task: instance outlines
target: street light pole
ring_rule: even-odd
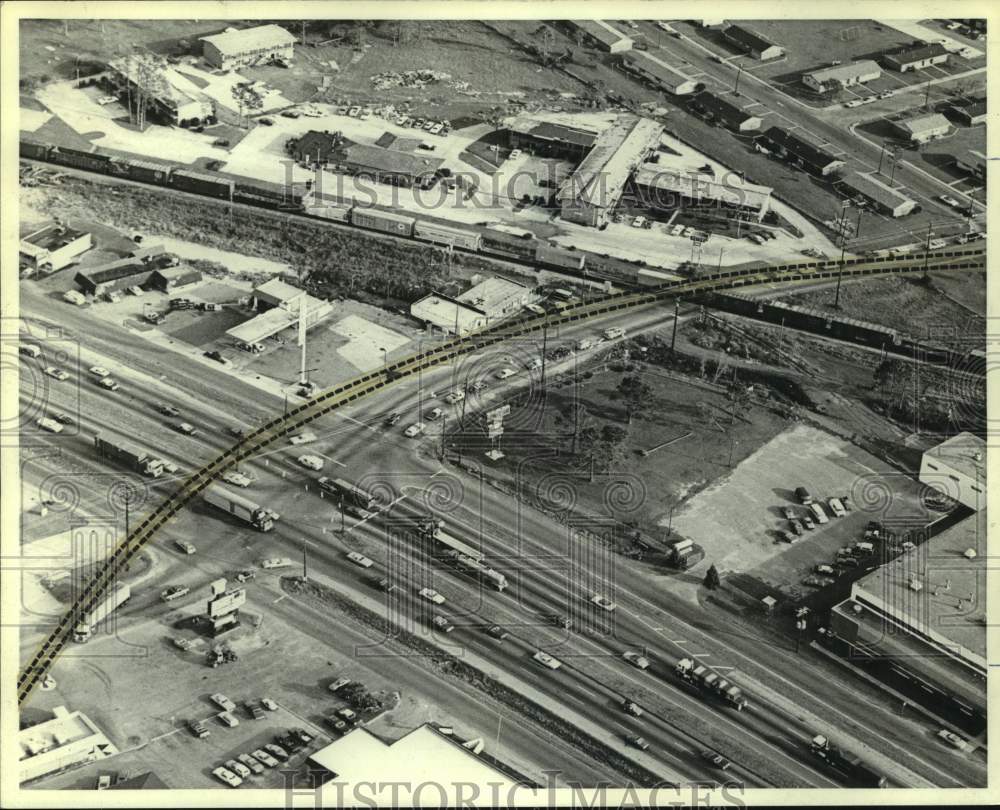
[[[738,95],[738,88],[741,75],[743,70],[742,66],[738,66],[738,71],[735,83],[734,90],[734,95]]]

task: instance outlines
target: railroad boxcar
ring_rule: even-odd
[[[94,147],[87,151],[57,146],[52,149],[49,159],[62,165],[71,166],[105,174],[111,173],[112,166],[111,157],[100,152]]]
[[[481,235],[476,232],[462,228],[446,226],[441,224],[418,220],[414,227],[414,237],[423,241],[444,245],[448,245],[474,251],[479,251],[481,243]]]
[[[357,226],[397,235],[408,236],[412,235],[416,218],[370,208],[354,208],[351,217],[351,222]]]
[[[579,273],[583,271],[585,263],[585,255],[580,252],[539,242],[534,259],[540,264],[551,269],[570,271],[574,273]]]
[[[524,260],[534,260],[538,245],[538,241],[531,232],[515,233],[487,228],[482,234],[481,251]]]
[[[158,161],[131,159],[119,161],[126,176],[133,180],[160,185],[168,185],[173,165]]]
[[[182,169],[176,169],[171,172],[169,185],[179,189],[224,199],[231,199],[234,188],[233,181],[209,173]]]
[[[234,198],[239,201],[270,207],[289,209],[301,207],[303,195],[301,187],[289,186],[262,180],[256,180],[236,179],[234,183]]]
[[[639,268],[636,264],[623,261],[619,259],[592,254],[588,254],[585,262],[584,273],[586,277],[610,281],[614,283],[631,285],[636,283]]]
[[[43,160],[48,160],[52,146],[38,141],[22,138],[19,147],[19,153],[21,157]]]

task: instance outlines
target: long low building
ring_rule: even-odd
[[[881,76],[881,69],[877,63],[871,60],[863,60],[855,62],[832,66],[802,74],[802,80],[805,85],[816,92],[821,93],[850,87],[876,80]]]
[[[608,128],[600,134],[594,146],[570,178],[563,183],[557,195],[563,219],[596,228],[608,222],[632,173],[658,145],[662,131],[661,125],[654,121],[624,113]]]
[[[94,267],[89,267],[78,272],[73,279],[85,294],[96,296],[126,289],[130,287],[146,285],[154,271],[178,265],[178,257],[166,253],[160,245],[139,249],[130,256]]]
[[[293,60],[296,38],[290,32],[278,25],[269,24],[243,29],[229,28],[219,34],[200,38],[203,43],[203,55],[208,62],[218,68],[227,70],[247,65],[259,65],[278,60],[289,63]]]
[[[73,263],[78,256],[90,249],[94,245],[90,232],[79,231],[56,223],[50,223],[42,227],[34,229],[20,238],[19,253],[31,260],[37,270],[44,271],[57,271]]]
[[[986,442],[970,432],[962,432],[925,451],[922,456],[919,480],[928,486],[937,489],[950,498],[975,511],[985,510],[987,503],[986,476]]]
[[[952,130],[952,125],[946,117],[938,112],[933,114],[914,117],[899,121],[894,124],[895,128],[912,144],[924,144],[947,136]]]
[[[398,185],[427,187],[433,183],[436,173],[445,161],[441,159],[364,144],[352,144],[337,153],[331,160],[336,170],[341,170],[350,174],[370,177],[378,182]]]
[[[975,150],[968,150],[964,153],[956,158],[956,164],[959,169],[971,175],[984,182],[986,181],[987,171],[987,158],[982,152]]]
[[[22,783],[61,770],[110,757],[118,753],[118,749],[98,726],[86,715],[78,711],[69,711],[63,705],[53,708],[53,718],[17,731],[17,743],[19,748],[18,781]]]
[[[462,336],[486,326],[489,318],[484,311],[470,304],[464,303],[441,293],[431,293],[412,303],[410,307],[410,313],[413,318],[427,325],[438,329],[447,334]]]
[[[625,35],[608,22],[600,20],[568,20],[568,25],[583,36],[587,42],[608,53],[617,53],[630,50],[634,47],[634,41]]]
[[[733,45],[761,61],[776,59],[784,55],[784,49],[768,40],[757,32],[742,24],[733,24],[724,29],[722,33],[724,38]]]
[[[253,289],[251,296],[251,304],[260,314],[225,332],[239,344],[251,345],[262,341],[286,329],[299,324],[300,308],[304,307],[305,324],[307,329],[314,327],[333,312],[332,304],[312,296],[304,291],[277,278],[273,278]]]
[[[828,176],[842,168],[846,164],[843,160],[806,140],[797,134],[779,127],[771,127],[756,139],[756,148],[760,151],[775,154],[780,158],[800,167],[812,174],[820,176]]]
[[[912,212],[918,206],[915,201],[896,189],[890,187],[870,175],[853,172],[841,177],[840,182],[841,191],[850,197],[860,197],[872,204],[879,210],[893,217],[902,217]]]
[[[682,70],[667,63],[646,51],[638,51],[622,58],[622,68],[642,79],[650,85],[659,90],[665,91],[676,96],[688,95],[697,91],[704,87],[703,83],[692,77]]]
[[[952,104],[949,108],[964,125],[968,126],[972,126],[985,123],[987,119],[987,103],[985,98],[971,98]]]
[[[690,106],[708,120],[719,123],[736,132],[750,132],[758,130],[762,123],[761,118],[746,112],[739,106],[719,96],[707,91],[703,91],[694,96],[690,101]]]
[[[593,146],[597,139],[597,132],[556,122],[543,120],[527,115],[521,115],[503,122],[507,131],[511,146],[537,154],[575,160],[583,158]]]
[[[768,187],[747,183],[732,175],[723,180],[717,180],[712,176],[667,169],[654,169],[647,166],[636,172],[634,179],[640,198],[652,207],[669,208],[676,207],[677,197],[694,204],[716,206],[750,214],[759,221],[769,211],[772,189]]]
[[[939,43],[925,43],[919,42],[901,49],[884,54],[881,58],[886,66],[900,72],[905,72],[919,70],[933,65],[946,64],[950,53]]]

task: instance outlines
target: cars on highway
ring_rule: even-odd
[[[304,467],[316,471],[322,470],[324,465],[323,459],[315,455],[304,455],[299,457],[298,458],[298,463]]]
[[[287,567],[292,565],[291,559],[283,558],[268,558],[260,561],[259,565],[263,569],[273,569]]]
[[[36,420],[37,425],[47,431],[55,433],[61,433],[64,427],[58,422],[53,419],[45,417],[41,417]]]
[[[938,196],[938,200],[948,206],[954,208],[959,208],[963,206],[958,200],[951,196],[946,194]]]
[[[627,698],[623,700],[622,707],[625,712],[633,716],[638,717],[643,715],[643,709],[634,701]]]
[[[64,381],[68,379],[69,375],[61,369],[51,366],[49,366],[44,369],[44,373],[53,378],[59,381]]]
[[[94,366],[89,369],[90,372],[99,378],[102,378],[110,375],[110,371],[104,367],[100,366]]]
[[[264,773],[265,767],[259,761],[249,754],[244,753],[237,756],[237,760],[252,771],[255,774],[259,774]]]
[[[646,670],[650,665],[649,659],[639,653],[632,651],[626,651],[623,655],[623,659],[637,668],[641,670]]]
[[[701,751],[701,757],[714,766],[722,770],[726,770],[731,766],[731,762],[722,756],[708,749]]]
[[[424,432],[425,426],[423,422],[418,422],[411,425],[404,430],[404,435],[409,438],[413,438],[418,436]]]
[[[443,411],[440,407],[436,407],[424,413],[424,419],[431,422],[436,421],[443,416]]]
[[[213,775],[231,787],[236,788],[242,784],[242,779],[225,767],[219,766],[212,771]]]
[[[625,738],[625,740],[628,745],[642,751],[648,750],[649,744],[644,738],[638,735],[629,734]]]
[[[175,407],[166,403],[158,403],[154,405],[154,409],[164,415],[172,418],[176,418],[180,416],[180,411]]]
[[[589,601],[603,610],[610,613],[616,609],[616,603],[605,596],[600,594],[590,596]]]
[[[450,633],[455,629],[453,624],[446,618],[442,616],[436,616],[431,620],[434,627],[444,633]]]
[[[289,438],[289,442],[293,445],[297,445],[313,441],[317,438],[316,434],[311,431],[305,431]]]
[[[116,381],[109,377],[105,377],[98,381],[98,385],[108,390],[113,391],[117,391],[120,389],[120,385]]]
[[[549,669],[557,669],[561,667],[561,662],[552,656],[542,651],[538,651],[532,656],[533,659]]]
[[[393,412],[388,415],[385,419],[385,424],[388,426],[393,426],[402,418],[402,414],[398,412]]]
[[[435,604],[442,604],[446,602],[445,597],[433,589],[425,587],[419,590],[419,595],[423,598]]]
[[[190,436],[196,435],[198,431],[194,426],[186,422],[182,422],[173,425],[174,430],[183,434]]]
[[[966,750],[968,743],[958,735],[946,729],[942,729],[938,732],[937,736],[945,742],[959,750]]]
[[[71,425],[75,424],[74,419],[64,412],[55,412],[49,415],[57,422],[64,425]]]
[[[366,556],[355,551],[347,552],[347,558],[352,562],[364,568],[369,568],[374,565],[374,561]]]
[[[222,480],[225,482],[238,487],[245,488],[249,487],[252,483],[252,479],[239,472],[230,470],[222,475]]]
[[[501,380],[505,380],[517,373],[514,369],[508,367],[501,370],[496,374],[497,379]]]

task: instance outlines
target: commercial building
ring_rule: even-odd
[[[193,268],[185,266],[174,267],[155,270],[149,277],[146,283],[150,288],[166,293],[181,287],[200,282],[202,278],[201,272]]]
[[[470,304],[466,304],[441,293],[431,293],[412,303],[410,307],[411,316],[422,323],[436,328],[447,334],[462,336],[487,325],[488,317],[484,311]]]
[[[147,772],[116,781],[109,789],[116,790],[126,790],[149,789],[156,790],[169,789],[169,786],[154,772]]]
[[[657,169],[647,166],[636,171],[634,179],[638,197],[651,208],[674,208],[680,205],[717,207],[748,215],[760,222],[769,209],[772,189],[742,181],[737,175],[729,175],[719,180],[711,175],[667,169]]]
[[[482,281],[454,298],[438,293],[432,293],[411,304],[410,312],[412,317],[447,333],[462,335],[519,312],[531,299],[531,289],[525,285],[496,275]]]
[[[57,223],[49,223],[42,227],[32,230],[20,238],[19,254],[28,258],[38,271],[57,271],[73,263],[76,258],[94,246],[90,232],[79,231]]]
[[[549,157],[556,157],[571,160],[581,160],[593,146],[597,138],[597,132],[574,126],[543,120],[525,115],[506,120],[504,124],[512,147]]]
[[[18,777],[21,783],[74,766],[103,759],[117,754],[118,750],[101,730],[85,715],[78,711],[69,712],[64,705],[53,708],[53,718],[21,730],[16,734],[20,751]]]
[[[99,266],[85,269],[77,273],[74,280],[85,294],[96,296],[115,291],[123,290],[133,286],[144,286],[154,271],[176,265],[178,261],[177,257],[164,252],[163,246],[158,246],[137,249],[131,256]]]
[[[896,189],[888,186],[871,175],[856,172],[852,172],[839,179],[842,193],[849,197],[860,197],[875,206],[879,210],[893,217],[902,217],[912,212],[918,206],[915,201]]]
[[[952,131],[952,125],[945,116],[939,113],[920,116],[899,121],[894,124],[896,129],[913,144],[923,144],[946,136]]]
[[[690,76],[682,70],[667,63],[646,51],[637,51],[622,58],[622,68],[640,78],[654,88],[678,96],[687,95],[696,92],[704,87],[703,83]]]
[[[694,96],[689,103],[690,107],[707,119],[720,124],[736,132],[751,132],[759,130],[762,122],[760,118],[744,111],[740,106],[710,92],[704,91]]]
[[[333,310],[332,304],[309,295],[304,291],[277,278],[273,278],[254,288],[251,294],[251,306],[260,313],[249,320],[230,329],[225,333],[239,343],[251,345],[277,334],[285,329],[298,324],[301,309],[303,308],[306,329],[312,328],[328,316]]]
[[[369,177],[381,183],[386,183],[395,185],[428,187],[433,184],[437,171],[445,161],[441,159],[363,144],[353,144],[338,151],[331,161],[335,169],[354,175]]]
[[[949,108],[964,125],[968,126],[972,126],[985,123],[987,119],[987,103],[985,98],[973,98],[952,104]]]
[[[270,24],[244,29],[227,28],[223,33],[201,38],[204,58],[212,65],[223,70],[227,70],[247,65],[258,65],[276,61],[290,63],[294,57],[295,37],[281,26]]]
[[[500,276],[496,276],[482,281],[456,297],[457,301],[483,311],[491,321],[517,313],[528,303],[531,297],[531,289],[525,285]]]
[[[919,42],[907,47],[883,55],[882,60],[886,67],[901,72],[920,70],[929,66],[947,63],[949,54],[941,43],[925,43]]]
[[[758,137],[755,145],[758,150],[773,154],[817,176],[829,176],[844,166],[844,161],[792,132],[779,127],[771,127]]]
[[[473,740],[464,742],[429,725],[422,725],[395,741],[384,741],[365,728],[358,727],[312,754],[307,761],[311,768],[330,775],[328,781],[335,781],[337,788],[320,788],[327,794],[322,806],[341,806],[344,796],[358,795],[355,786],[373,786],[362,795],[373,796],[378,784],[386,789],[377,797],[380,805],[398,804],[416,806],[426,804],[432,795],[440,806],[454,806],[462,802],[460,790],[465,789],[465,800],[469,798],[469,785],[481,786],[483,796],[492,795],[500,798],[485,803],[496,804],[507,801],[511,791],[524,781],[503,770],[495,758],[487,760],[474,752],[483,748],[483,741]],[[419,788],[431,786],[417,793]]]
[[[598,228],[608,222],[631,174],[658,145],[663,128],[654,121],[627,114],[618,117],[612,125],[600,133],[592,149],[570,177],[562,185],[557,196],[561,206],[561,215],[565,220]]]
[[[143,92],[150,95],[155,113],[175,126],[188,127],[209,123],[216,117],[215,103],[190,79],[170,65],[153,64],[151,55],[133,54],[116,59],[109,63],[109,70],[106,81],[120,96],[136,92],[136,86],[143,88]],[[163,80],[153,82],[147,77],[153,73]]]
[[[579,32],[588,43],[608,53],[618,53],[630,50],[634,47],[634,41],[605,21],[593,20],[571,20],[567,23],[574,31]]]
[[[730,25],[721,32],[726,40],[741,50],[762,61],[779,58],[784,55],[784,49],[772,43],[756,32],[744,25]]]
[[[987,162],[986,156],[983,153],[976,150],[967,150],[964,154],[957,157],[956,162],[957,167],[963,171],[985,183],[986,182]]]
[[[939,490],[968,508],[977,511],[985,509],[987,501],[986,476],[986,444],[980,437],[963,431],[923,453],[919,478],[921,482]]]
[[[802,74],[802,81],[809,88],[819,93],[824,93],[854,86],[876,80],[881,76],[881,70],[878,64],[870,59],[846,64],[832,66]]]
[[[296,161],[311,166],[322,166],[332,160],[341,142],[340,133],[332,133],[328,131],[319,131],[311,130],[298,138],[290,140],[286,147],[287,151]]]

